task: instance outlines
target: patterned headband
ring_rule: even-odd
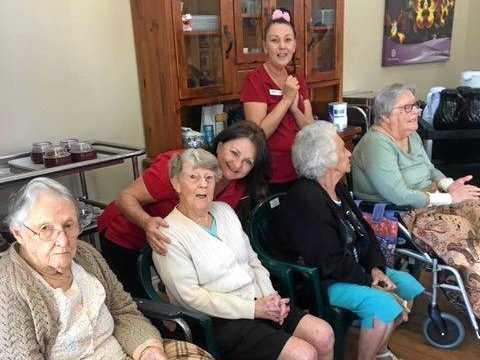
[[[290,17],[289,13],[285,11],[285,12],[280,9],[276,9],[272,14],[272,15],[271,19],[274,20],[283,19],[288,22],[290,23],[291,18]]]

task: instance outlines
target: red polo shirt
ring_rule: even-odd
[[[272,165],[271,183],[282,183],[292,181],[296,179],[297,175],[294,169],[291,156],[291,149],[296,135],[299,130],[294,117],[289,109],[275,131],[268,139],[268,146],[271,156]],[[262,64],[248,76],[244,84],[241,94],[241,100],[243,103],[248,102],[259,102],[267,104],[267,114],[272,111],[282,98],[281,90],[270,77]],[[303,76],[297,76],[300,87],[299,92],[300,96],[298,106],[299,110],[303,113],[305,111],[304,106],[304,101],[309,99],[308,89]]]

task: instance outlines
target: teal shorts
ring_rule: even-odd
[[[403,309],[401,305],[396,301],[394,297],[386,292],[366,286],[349,283],[338,282],[329,286],[328,291],[330,305],[349,310],[356,314],[361,319],[361,328],[372,329],[374,320],[376,319],[388,324],[392,322],[402,313]],[[409,273],[386,268],[386,274],[397,287],[395,291],[400,297],[408,301],[413,299],[424,291],[423,286],[412,276]]]

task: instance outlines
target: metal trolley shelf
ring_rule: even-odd
[[[23,159],[29,159],[31,152],[24,152],[15,154],[0,156],[0,188],[19,183],[24,182],[39,176],[55,177],[78,173],[79,174],[83,198],[88,199],[88,191],[85,178],[85,172],[89,170],[101,168],[121,163],[131,158],[134,180],[139,176],[138,157],[144,154],[146,150],[104,141],[93,140],[89,141],[97,152],[99,158],[55,167],[47,168],[33,164],[20,167],[12,165],[16,160]]]
[[[13,154],[0,156],[0,189],[26,182],[36,177],[42,176],[51,177],[57,177],[74,174],[78,174],[81,186],[82,194],[79,200],[86,203],[103,208],[104,204],[89,199],[87,185],[85,176],[85,172],[90,170],[102,168],[122,163],[126,160],[130,159],[132,164],[133,178],[136,179],[139,175],[138,158],[146,153],[144,149],[103,141],[93,140],[88,142],[92,144],[97,153],[97,158],[92,160],[83,161],[55,167],[46,168],[42,165],[33,164],[30,159],[30,152],[24,152]],[[96,221],[94,218],[92,223],[84,229],[83,234],[88,235],[93,243],[93,234],[96,230]]]

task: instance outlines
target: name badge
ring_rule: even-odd
[[[269,89],[269,94],[273,96],[282,96],[282,90],[276,89]]]

